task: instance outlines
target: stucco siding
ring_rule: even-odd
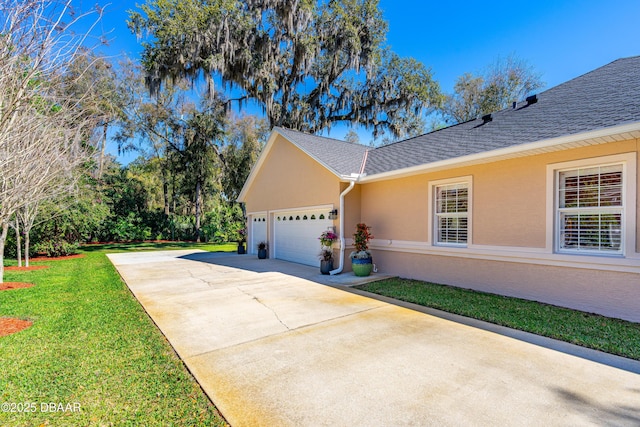
[[[358,182],[345,198],[345,205],[333,223],[338,234],[346,239],[345,272],[350,271],[349,253],[356,224],[362,221],[371,227],[375,238],[371,245],[376,266],[381,273],[451,285],[528,299],[640,322],[637,303],[640,299],[640,190],[640,143],[637,139],[583,146],[577,141],[574,148],[476,165],[421,173],[400,177]],[[555,178],[557,170],[591,167],[606,163],[625,162],[626,168],[624,197],[630,202],[624,208],[625,250],[615,256],[582,255],[584,253],[555,253]],[[249,213],[266,213],[269,239],[273,236],[274,214],[285,209],[320,207],[328,209],[340,209],[340,195],[349,185],[304,151],[281,136],[275,137],[243,198]],[[434,185],[450,185],[459,181],[469,184],[470,207],[469,212],[471,237],[466,245],[438,246],[433,243]],[[333,247],[337,263],[339,249],[337,244]],[[340,219],[344,220],[344,231],[338,228]]]
[[[352,237],[357,224],[361,222],[361,186],[356,184],[352,190],[345,196],[345,212],[339,212],[339,215],[344,215],[344,230],[337,229],[338,234],[343,236],[348,242]],[[341,192],[345,190],[348,186],[348,184],[344,183],[341,187]],[[346,254],[348,258],[349,253]]]
[[[429,229],[432,225],[428,212],[429,198],[429,188],[435,181],[460,177],[472,177],[472,207],[471,228],[473,234],[471,240],[474,245],[545,249],[548,231],[546,222],[547,210],[554,206],[547,206],[547,165],[578,159],[586,159],[636,151],[639,143],[635,140],[625,141],[552,153],[513,159],[480,165],[369,183],[362,184],[362,220],[374,228],[374,235],[381,239],[427,242]],[[640,176],[629,177],[639,182],[636,188],[640,190]],[[640,231],[636,225],[636,243],[640,238]],[[640,214],[636,223],[640,223]]]
[[[252,213],[259,212],[267,215],[267,241],[272,245],[274,240],[274,224],[276,212],[288,209],[326,207],[327,213],[338,206],[340,190],[340,181],[337,176],[329,171],[297,147],[282,137],[278,135],[244,198],[245,206],[250,220]],[[251,227],[249,227],[249,243],[254,240],[251,235]],[[338,221],[333,221],[336,226]]]
[[[635,273],[623,273],[585,269],[579,269],[507,262],[492,261],[385,251],[373,251],[373,259],[379,271],[388,274],[504,295],[522,298],[633,321],[640,322],[640,313],[637,303],[640,299],[639,275]]]
[[[282,137],[278,136],[256,178],[247,192],[245,199],[246,207],[248,212],[267,211],[300,207],[306,207],[324,205],[336,205],[339,200],[340,185],[338,177],[319,164],[305,153]]]
[[[384,181],[367,184],[362,186],[362,221],[369,225],[374,227],[372,232],[376,238],[383,239],[411,240],[426,241],[428,229],[428,180],[423,176],[418,176],[388,181]]]
[[[620,258],[594,257],[590,260],[582,255],[562,255],[554,253],[552,244],[554,229],[548,221],[554,203],[547,193],[554,188],[552,171],[555,166],[584,160],[597,164],[600,159],[620,158],[628,153],[640,163],[638,139],[624,141],[560,151],[378,182],[367,183],[362,186],[362,220],[372,227],[376,238],[373,247],[374,262],[381,273],[395,275],[527,299],[640,322],[637,303],[640,299],[639,249],[640,199],[640,176],[633,167],[629,167],[626,179],[636,183],[635,215],[637,219],[634,229],[626,231],[636,244]],[[471,185],[471,228],[473,235],[468,248],[440,248],[427,238],[428,230],[432,225],[433,212],[429,212],[429,188],[437,181],[467,177]]]
[[[546,220],[545,191],[545,165],[542,159],[525,158],[473,167],[469,172],[473,177],[473,215],[472,219],[473,235],[473,244],[478,245],[545,248],[545,224]]]
[[[545,212],[544,208],[545,192],[545,165],[541,163],[531,167],[524,158],[513,161],[495,163],[386,181],[364,184],[362,192],[362,204],[363,220],[375,228],[375,237],[383,239],[427,242],[431,223],[429,212],[429,187],[439,180],[472,177],[472,240],[474,244],[501,246],[544,247]]]

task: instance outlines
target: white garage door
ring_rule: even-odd
[[[257,244],[261,242],[267,242],[267,218],[266,214],[260,214],[256,215],[252,214],[250,217],[251,235],[250,247],[248,249],[248,253],[253,254],[258,254]]]
[[[304,264],[314,266],[320,266],[319,254],[321,249],[319,238],[322,232],[333,226],[333,221],[328,219],[328,208],[316,210],[293,211],[276,213],[274,219],[274,257],[280,259]]]

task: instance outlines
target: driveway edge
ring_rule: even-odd
[[[563,341],[519,330],[464,316],[404,301],[358,289],[340,285],[327,285],[334,288],[398,306],[476,328],[484,330],[532,344],[616,368],[630,372],[640,374],[640,361],[635,360],[588,348]]]

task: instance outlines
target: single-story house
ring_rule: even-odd
[[[246,204],[249,252],[255,252],[258,241],[269,241],[270,257],[318,266],[319,234],[329,227],[334,228],[342,240],[335,245],[336,271],[349,271],[353,232],[360,221],[372,227],[374,238],[370,247],[378,272],[533,300],[640,322],[640,177],[637,172],[640,152],[640,57],[623,58],[487,116],[385,146],[374,148],[276,127],[248,178],[238,200]]]

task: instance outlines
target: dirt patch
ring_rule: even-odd
[[[85,257],[85,255],[83,254],[74,254],[76,255],[72,255],[57,257],[45,257],[47,256],[31,258],[29,262],[41,262],[54,261],[72,259]]]
[[[18,289],[22,288],[26,288],[36,286],[32,283],[22,282],[3,282],[5,283],[0,283],[0,291],[5,290]]]
[[[32,326],[33,322],[26,320],[19,319],[15,318],[0,318],[0,337],[9,335],[15,333],[19,332],[31,326]]]
[[[33,266],[25,267],[26,266],[21,267],[15,266],[11,266],[5,267],[6,272],[7,271],[27,271],[40,270],[45,269],[50,267],[48,266],[41,265],[37,266]]]

